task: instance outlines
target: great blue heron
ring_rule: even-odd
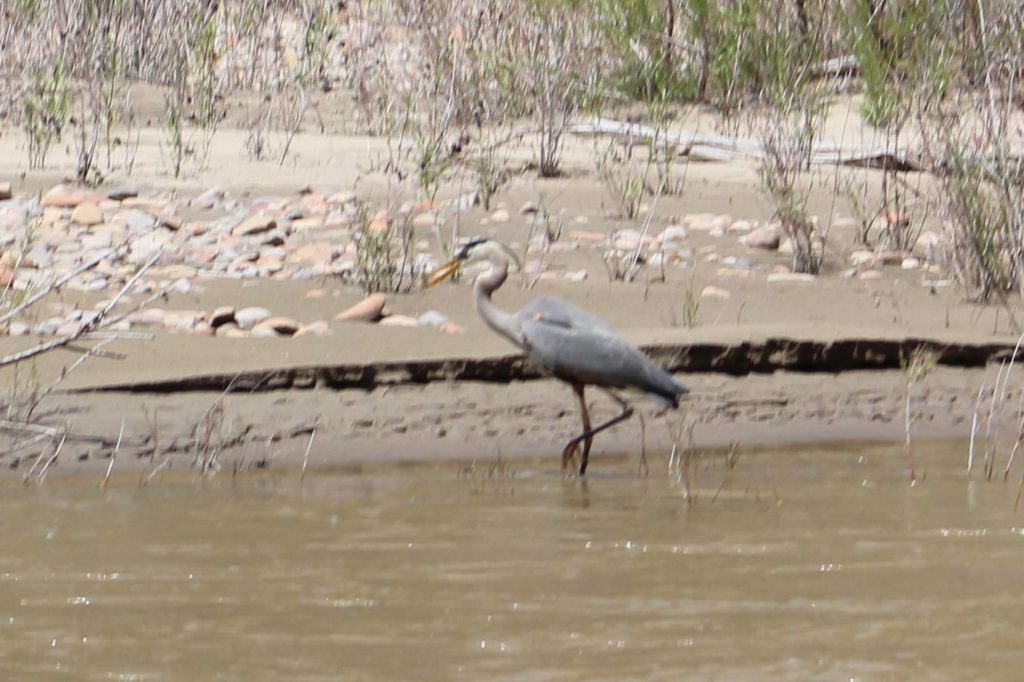
[[[562,469],[567,469],[581,441],[584,445],[578,474],[585,475],[593,437],[598,433],[632,417],[632,406],[611,389],[638,389],[666,406],[677,407],[679,397],[689,392],[684,386],[595,316],[565,301],[554,298],[537,298],[515,314],[500,309],[492,301],[492,295],[507,280],[510,262],[518,262],[514,253],[500,242],[478,237],[467,243],[452,260],[440,267],[427,277],[427,286],[433,286],[453,275],[465,264],[487,260],[491,267],[476,279],[474,289],[476,309],[488,326],[520,348],[534,361],[557,378],[571,385],[579,402],[583,431],[568,442],[562,452]],[[620,414],[596,426],[592,426],[585,398],[586,385],[594,385],[605,391],[623,409]]]

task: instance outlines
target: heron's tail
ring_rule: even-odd
[[[689,389],[682,384],[666,371],[654,365],[654,371],[649,373],[647,391],[656,401],[674,409],[678,407],[679,398],[689,393]]]

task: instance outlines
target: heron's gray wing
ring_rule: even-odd
[[[601,320],[569,303],[555,299],[537,299],[519,313],[519,321],[526,349],[530,357],[558,377],[569,382],[599,385],[618,388],[636,388],[670,404],[675,404],[678,396],[686,392],[684,387]]]
[[[598,333],[604,333],[614,336],[619,336],[606,322],[583,309],[558,298],[542,297],[533,300],[520,311],[519,315],[522,320],[534,319],[542,320],[551,324],[579,330],[588,330]]]

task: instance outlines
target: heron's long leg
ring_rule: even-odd
[[[563,450],[562,459],[562,468],[564,472],[567,469],[570,462],[574,456],[578,443],[584,439],[584,448],[583,461],[585,462],[589,455],[592,438],[574,438],[567,443]],[[581,415],[581,420],[584,431],[584,435],[591,430],[591,424],[588,410],[585,398],[585,386],[581,384],[573,384],[572,387],[577,397],[579,403]]]
[[[601,387],[606,393],[622,407],[622,413],[592,428],[589,424],[589,417],[584,420],[584,432],[570,440],[563,452],[563,468],[566,463],[565,453],[573,451],[579,442],[585,441],[584,450],[579,471],[580,476],[584,475],[587,467],[590,447],[594,435],[623,421],[630,418],[633,414],[633,409],[628,402],[609,389]],[[584,413],[586,415],[586,409],[582,397],[582,386],[576,392],[580,398]]]

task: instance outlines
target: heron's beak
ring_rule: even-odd
[[[456,258],[441,266],[427,276],[425,283],[426,288],[432,287],[455,275],[461,268],[463,263],[462,259]]]

